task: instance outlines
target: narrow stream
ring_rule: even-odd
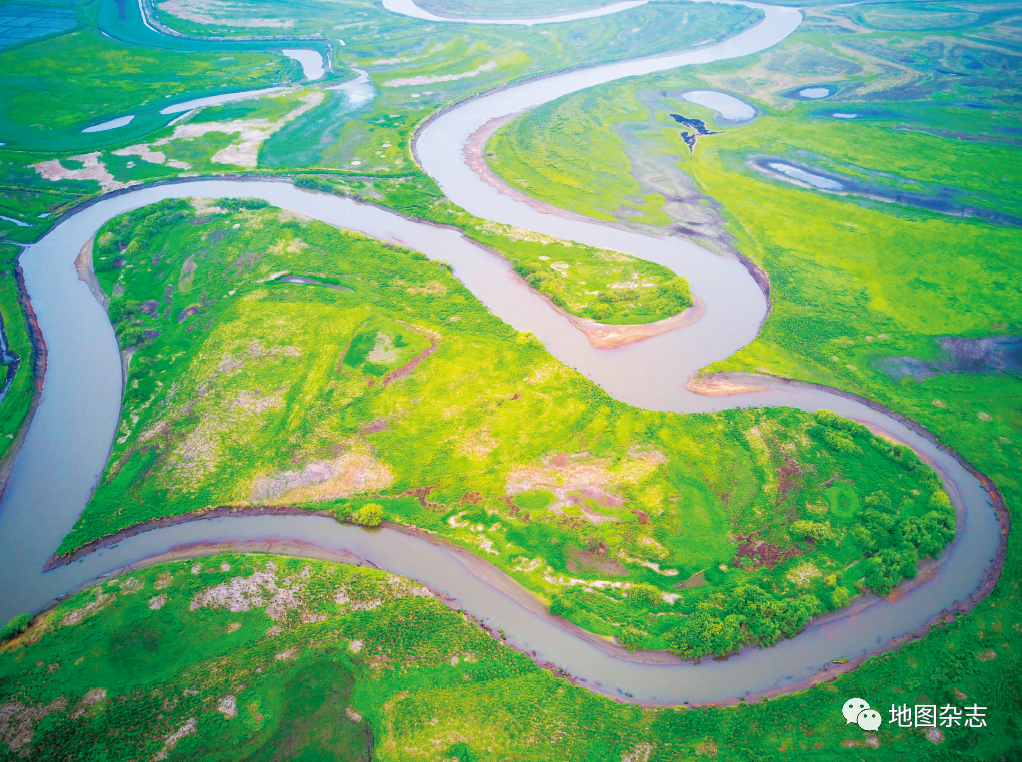
[[[34,611],[100,575],[183,545],[198,543],[291,540],[334,551],[348,550],[388,571],[416,578],[455,597],[461,607],[505,632],[511,644],[561,666],[603,693],[671,703],[716,701],[792,686],[810,677],[835,658],[855,658],[921,626],[930,617],[964,599],[978,587],[999,543],[999,526],[984,488],[951,456],[899,422],[863,404],[825,391],[778,384],[738,397],[705,397],[684,388],[690,373],[731,354],[754,338],[767,307],[758,286],[740,263],[720,258],[683,239],[662,239],[540,213],[486,186],[465,164],[460,149],[473,130],[495,116],[514,113],[600,81],[741,55],[773,45],[798,26],[798,10],[758,6],[768,14],[763,23],[721,44],[688,53],[597,67],[512,87],[454,108],[425,127],[415,144],[419,159],[452,200],[478,215],[562,237],[612,248],[665,264],[686,277],[707,306],[705,316],[694,326],[614,350],[594,350],[585,336],[518,279],[507,264],[454,231],[408,220],[386,210],[272,181],[203,180],[145,188],[105,198],[64,220],[21,257],[27,287],[48,347],[49,361],[42,399],[0,506],[0,578],[11,580],[0,603],[0,621],[22,611]],[[512,600],[482,577],[501,577],[495,569],[477,575],[454,552],[392,530],[370,533],[323,518],[268,516],[195,521],[140,534],[45,574],[42,566],[83,509],[104,467],[118,421],[121,390],[120,363],[115,337],[102,309],[77,276],[73,263],[79,250],[108,218],[167,197],[252,197],[452,262],[455,274],[489,309],[516,329],[534,331],[554,356],[584,373],[619,399],[645,408],[692,412],[754,406],[788,406],[811,410],[826,408],[882,429],[934,462],[958,508],[959,534],[935,576],[891,603],[881,600],[859,612],[812,625],[801,636],[766,650],[748,650],[726,661],[691,664],[648,665],[609,655],[542,615]]]

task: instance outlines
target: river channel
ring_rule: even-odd
[[[723,259],[684,239],[651,237],[598,224],[543,214],[490,188],[467,165],[462,150],[469,136],[489,120],[527,109],[574,90],[626,76],[747,54],[777,43],[799,26],[798,10],[755,5],[767,14],[762,23],[720,44],[685,53],[574,71],[508,88],[452,108],[425,127],[414,142],[417,158],[450,198],[478,216],[659,261],[687,278],[707,309],[702,319],[690,327],[612,350],[594,350],[585,335],[516,277],[506,262],[451,230],[407,219],[384,209],[270,180],[198,180],[133,190],[106,197],[66,218],[20,257],[25,280],[48,350],[48,366],[42,398],[0,505],[0,578],[8,581],[0,605],[0,620],[22,611],[37,611],[55,599],[104,574],[181,547],[200,543],[290,541],[337,553],[347,551],[385,570],[415,578],[455,598],[459,606],[506,633],[510,644],[564,668],[594,689],[638,701],[703,703],[791,688],[809,679],[837,658],[855,659],[923,626],[931,617],[962,602],[979,587],[998,549],[1000,527],[984,487],[954,457],[908,426],[865,404],[821,389],[756,380],[762,390],[735,396],[700,396],[685,388],[692,372],[734,353],[755,337],[768,308],[763,294],[741,262]],[[502,592],[502,573],[421,538],[388,529],[371,533],[315,516],[249,516],[194,521],[137,534],[47,573],[42,567],[85,506],[104,467],[119,418],[122,381],[117,343],[106,315],[77,274],[73,263],[80,249],[107,219],[164,198],[252,197],[445,260],[453,265],[455,275],[495,314],[519,330],[533,331],[555,357],[585,374],[620,400],[646,408],[690,413],[753,406],[788,406],[811,410],[825,408],[866,423],[910,445],[939,470],[958,509],[958,535],[933,575],[892,602],[881,599],[850,614],[825,618],[794,639],[768,649],[748,649],[730,659],[699,664],[646,664],[605,651],[534,608]]]

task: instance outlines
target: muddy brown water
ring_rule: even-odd
[[[792,688],[811,680],[836,659],[855,660],[919,629],[943,610],[956,608],[981,585],[998,550],[1000,528],[986,490],[957,459],[906,424],[866,404],[822,389],[757,378],[758,391],[735,396],[699,396],[685,387],[691,373],[740,349],[757,335],[767,304],[751,275],[739,262],[721,258],[683,239],[662,239],[542,213],[502,195],[479,179],[464,162],[461,149],[468,136],[491,118],[523,110],[563,94],[614,78],[746,54],[776,44],[798,26],[798,10],[759,6],[767,16],[760,25],[723,43],[694,52],[598,67],[530,82],[470,101],[433,120],[416,138],[416,156],[452,200],[482,217],[655,260],[688,277],[707,309],[696,325],[612,350],[595,350],[583,333],[516,277],[507,263],[454,231],[406,219],[386,210],[268,180],[197,180],[113,194],[70,215],[21,256],[25,279],[50,354],[44,391],[0,506],[0,578],[7,580],[0,603],[0,621],[22,611],[33,611],[105,574],[173,550],[204,543],[285,541],[336,554],[353,553],[368,564],[419,580],[453,597],[459,606],[507,635],[509,643],[575,675],[595,690],[636,701],[707,703]],[[120,414],[121,370],[116,338],[102,308],[75,272],[74,257],[105,221],[121,213],[168,198],[252,197],[451,262],[455,275],[495,314],[517,329],[533,331],[556,358],[577,369],[620,400],[649,409],[695,412],[754,406],[790,406],[812,411],[823,407],[864,422],[908,444],[938,469],[958,509],[959,534],[933,575],[892,602],[883,600],[819,620],[798,637],[768,649],[748,649],[730,659],[699,664],[645,664],[602,647],[546,614],[495,567],[438,543],[391,529],[369,532],[319,516],[259,515],[192,521],[140,533],[44,574],[44,565],[87,503],[107,459]]]

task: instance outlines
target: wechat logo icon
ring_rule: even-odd
[[[871,709],[869,705],[865,700],[858,698],[851,698],[842,706],[842,714],[846,720],[846,724],[858,724],[863,730],[870,731],[876,731],[880,726],[882,722],[882,718],[879,712]]]

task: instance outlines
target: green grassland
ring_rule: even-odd
[[[953,512],[936,476],[908,451],[841,419],[783,409],[686,416],[636,410],[615,400],[549,356],[532,336],[516,333],[489,313],[444,268],[415,254],[252,202],[191,203],[170,201],[111,220],[99,232],[93,259],[123,349],[133,350],[121,423],[104,478],[59,553],[140,522],[221,506],[294,505],[332,509],[342,521],[367,501],[382,504],[385,518],[430,530],[472,549],[551,602],[552,610],[601,635],[617,637],[631,647],[665,648],[691,656],[732,651],[750,640],[764,645],[797,633],[815,613],[840,607],[866,588],[885,595],[925,557],[937,555],[953,534]]]
[[[75,32],[11,47],[0,52],[0,68],[5,83],[0,93],[0,183],[0,214],[25,224],[0,220],[0,238],[17,242],[32,242],[46,232],[62,213],[95,194],[128,184],[179,176],[181,169],[147,163],[112,153],[148,134],[152,140],[171,134],[164,126],[175,117],[159,115],[159,110],[172,102],[219,92],[267,87],[300,77],[291,60],[269,52],[181,52],[147,48],[121,43],[88,26]],[[193,170],[224,172],[223,165],[209,164],[209,157],[226,146],[221,133],[212,133],[201,139],[203,146],[181,152],[193,155]],[[35,166],[56,160],[67,170],[86,170],[81,157],[97,152],[98,172],[45,180]],[[105,132],[81,134],[83,128],[129,114],[136,116],[128,126]]]
[[[618,252],[588,246],[477,218],[445,200],[432,182],[420,183],[417,178],[369,178],[351,179],[328,175],[300,175],[295,180],[299,186],[343,194],[371,203],[381,203],[406,215],[460,228],[467,236],[492,249],[510,261],[518,274],[556,305],[572,315],[602,323],[616,325],[654,322],[677,314],[694,304],[687,279],[677,276],[667,267]]]
[[[492,166],[508,182],[539,198],[593,217],[662,229],[673,223],[731,229],[726,214],[708,222],[698,211],[699,202],[718,207],[741,195],[735,192],[708,194],[697,173],[707,160],[726,157],[728,171],[746,177],[742,163],[757,153],[797,159],[884,186],[929,191],[947,186],[971,204],[1001,211],[1017,210],[1019,200],[1017,163],[1011,160],[1017,142],[1009,136],[1019,112],[1009,105],[1019,89],[1017,54],[989,50],[986,38],[1011,35],[1002,14],[977,21],[968,36],[878,32],[854,24],[852,8],[808,11],[805,25],[781,45],[750,59],[719,64],[590,89],[533,110],[504,126],[491,141],[488,153]],[[759,107],[763,117],[740,128],[714,118],[714,112],[682,101],[683,90],[707,88],[743,94]],[[690,188],[695,200],[673,217],[649,174],[679,174],[678,182]],[[711,127],[729,133],[701,138],[695,156],[689,157],[670,112],[706,120]],[[824,102],[802,103],[785,95],[800,87],[831,84],[838,92]],[[962,66],[960,59],[984,67],[968,77],[955,76],[947,67]],[[852,120],[833,119],[832,113],[861,112]]]
[[[771,279],[772,312],[756,341],[704,372],[750,371],[820,383],[871,398],[922,424],[992,479],[1003,495],[1013,522],[1019,520],[1022,491],[1017,469],[1022,435],[1020,368],[990,351],[963,363],[942,338],[1000,342],[1020,335],[1018,270],[1022,230],[848,195],[839,197],[768,178],[747,166],[750,159],[770,155],[888,187],[929,193],[944,186],[971,205],[1017,216],[1022,168],[1012,130],[1018,121],[1019,55],[1011,40],[1019,23],[1017,9],[997,4],[861,6],[808,11],[806,25],[775,49],[747,59],[606,86],[549,104],[506,125],[490,144],[493,165],[507,181],[559,206],[629,222],[642,211],[643,177],[634,157],[684,173],[694,191],[715,207],[735,247],[765,269]],[[1016,658],[1022,611],[1018,605],[1019,544],[1012,534],[1001,583],[971,616],[959,620],[959,634],[978,647],[989,639],[991,618],[1002,621],[991,658]],[[872,694],[914,673],[920,663],[961,647],[955,638],[941,632],[887,659],[884,677],[861,672],[863,691]],[[755,104],[761,116],[743,127],[727,123],[679,97],[687,89],[716,89],[737,94]],[[978,681],[975,695],[997,696],[1005,716],[1018,713],[1018,679],[1003,671]],[[701,138],[691,156],[668,113],[703,119],[725,133]],[[799,102],[784,93],[822,83],[837,91],[824,102]],[[560,130],[585,123],[587,149],[574,152]],[[963,747],[942,752],[954,758],[992,759],[997,754]],[[936,694],[944,675],[914,682],[920,694]],[[685,222],[684,210],[677,211],[660,229]],[[610,184],[605,178],[622,167],[631,171]],[[857,114],[855,119],[832,119],[834,112]]]
[[[726,708],[641,708],[609,700],[557,678],[429,596],[412,581],[367,569],[264,555],[223,555],[164,564],[100,582],[41,614],[24,634],[0,646],[0,701],[6,721],[0,734],[0,759],[152,759],[166,752],[171,759],[199,760],[493,760],[697,760],[711,756],[739,760],[827,760],[848,759],[989,760],[1012,754],[1019,740],[1008,687],[989,694],[982,689],[1018,667],[1018,654],[997,646],[1002,656],[994,661],[959,619],[939,633],[947,648],[939,652],[914,642],[897,656],[874,659],[852,673],[791,696]],[[874,708],[917,702],[965,708],[977,700],[988,707],[988,728],[944,728],[939,746],[919,731],[885,723],[867,748],[867,734],[844,722],[839,710],[848,696],[867,695]],[[994,643],[1019,638],[996,611],[981,621]]]
[[[11,200],[11,216],[29,226],[0,221],[0,233],[12,241],[35,241],[70,203],[128,185],[176,178],[183,174],[288,173],[299,167],[322,176],[322,186],[366,198],[412,215],[457,225],[511,259],[522,276],[559,306],[577,316],[612,324],[648,323],[679,313],[692,303],[686,282],[659,265],[494,226],[470,217],[442,201],[437,187],[413,163],[408,142],[416,126],[436,109],[490,87],[582,62],[591,63],[662,51],[738,31],[754,21],[757,14],[740,8],[673,4],[542,30],[433,28],[364,3],[352,3],[344,8],[349,17],[367,19],[355,26],[364,39],[348,37],[346,46],[334,48],[336,76],[345,77],[349,66],[369,69],[377,95],[368,104],[354,105],[342,92],[325,89],[329,81],[262,98],[203,109],[170,127],[157,112],[169,94],[180,93],[178,100],[224,89],[243,89],[292,80],[299,76],[293,64],[259,51],[233,51],[221,54],[152,49],[112,42],[88,27],[69,35],[9,50],[0,66],[13,69],[23,60],[44,62],[45,66],[25,68],[33,74],[14,81],[8,113],[10,125],[18,128],[20,144],[9,143],[0,159],[5,193]],[[32,92],[52,92],[53,117],[35,139],[24,128]],[[56,66],[53,47],[73,45],[79,72],[54,88],[46,68]],[[80,134],[81,127],[132,111],[139,114],[129,126],[106,133]],[[257,119],[269,120],[257,146],[241,155],[233,149],[249,139],[242,131]],[[44,139],[65,152],[57,154],[28,150]],[[320,102],[293,114],[289,108],[308,96]],[[119,85],[101,93],[89,88],[112,79]],[[92,102],[89,120],[81,123],[83,104]],[[66,85],[77,89],[74,99],[62,94]],[[672,29],[670,35],[643,33],[653,29]],[[153,102],[152,88],[159,88],[161,103]],[[336,23],[338,10],[331,6],[329,20]],[[160,72],[180,72],[171,82]],[[321,7],[316,24],[328,23]],[[258,13],[271,12],[274,6],[258,6]]]
[[[96,30],[86,28],[69,34],[0,52],[0,71],[4,72],[5,87],[0,95],[0,131],[8,149],[63,151],[94,149],[143,135],[173,118],[160,116],[157,111],[170,103],[222,91],[247,90],[279,84],[289,68],[288,59],[265,53],[240,53],[227,56],[214,52],[202,53],[163,51],[121,44],[100,35]],[[81,134],[83,128],[143,110],[129,126],[108,132]]]
[[[6,392],[0,403],[0,459],[4,456],[17,436],[31,405],[34,389],[33,369],[34,353],[29,336],[15,275],[16,257],[21,249],[7,244],[0,244],[0,316],[10,358],[1,365]],[[13,369],[14,375],[10,378]]]

